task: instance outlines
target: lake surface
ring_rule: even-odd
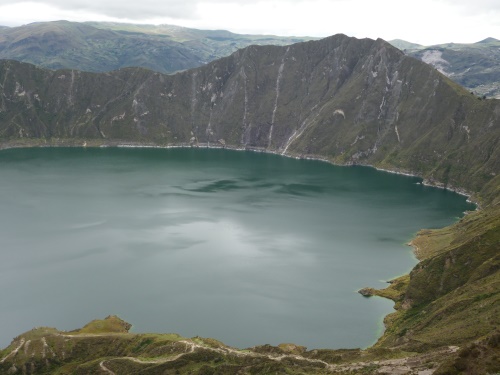
[[[323,162],[285,158],[276,155],[222,150],[190,149],[93,149],[48,148],[44,149],[13,149],[0,151],[0,348],[8,345],[13,337],[36,326],[52,326],[66,330],[79,328],[91,320],[115,314],[133,324],[133,332],[175,332],[187,337],[198,336],[217,338],[227,344],[243,348],[259,344],[292,342],[314,348],[367,347],[381,334],[383,316],[392,311],[393,302],[380,298],[364,298],[355,291],[365,286],[385,287],[385,281],[407,272],[417,263],[410,248],[405,245],[419,229],[445,226],[456,220],[464,210],[475,208],[464,197],[449,191],[422,186],[418,178],[390,174],[365,167],[337,167]]]

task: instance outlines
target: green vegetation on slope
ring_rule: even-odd
[[[393,40],[387,41],[392,45],[399,49],[404,51],[407,50],[415,50],[420,49],[425,47],[419,44],[410,42],[400,39],[395,39]]]
[[[310,38],[242,35],[222,31],[198,30],[166,25],[157,26],[91,22],[79,23],[64,21],[36,23],[18,27],[0,29],[0,59],[11,59],[35,64],[42,67],[53,69],[75,69],[93,72],[103,72],[115,70],[125,67],[141,67],[164,73],[170,73],[200,66],[218,58],[226,56],[241,48],[254,44],[269,44],[284,45],[311,39]]]
[[[422,261],[406,276],[391,285],[388,289],[379,291],[371,289],[371,294],[379,295],[391,298],[396,302],[396,312],[387,316],[385,320],[387,329],[375,347],[398,348],[408,351],[424,352],[436,347],[448,345],[464,346],[465,350],[460,352],[443,367],[450,368],[456,365],[458,370],[465,365],[463,359],[473,351],[473,357],[483,359],[473,364],[473,373],[486,373],[500,370],[500,347],[498,343],[500,320],[500,204],[467,215],[454,225],[443,229],[421,231],[413,243],[417,248],[417,254]],[[402,286],[395,292],[394,287],[398,285]]]
[[[165,72],[172,72],[201,65],[207,61],[181,44],[164,38],[154,37],[144,34],[128,35],[109,30],[98,29],[89,25],[64,21],[43,23],[35,23],[24,26],[0,30],[0,58],[29,62],[41,66],[52,69],[70,68],[88,71],[109,71],[129,66],[141,66],[154,70]]]
[[[427,46],[422,46],[399,40],[389,42],[409,55],[419,59],[433,66],[448,77],[474,93],[480,98],[484,96],[496,98],[500,98],[500,41],[493,38],[488,38],[480,42],[469,44],[448,43],[439,45]]]
[[[115,332],[116,325],[127,327],[127,323],[114,316],[101,320],[93,321],[90,325],[99,327],[99,332],[88,333],[81,330],[67,332],[46,328],[38,328],[25,333],[15,338],[11,345],[0,353],[0,373],[49,374],[85,374],[106,373],[129,374],[321,374],[333,372],[340,373],[374,373],[386,369],[397,370],[403,368],[410,368],[415,371],[425,370],[436,365],[444,359],[452,360],[451,351],[442,349],[423,355],[390,349],[376,348],[363,351],[358,349],[342,350],[331,350],[325,349],[308,351],[303,347],[292,344],[282,344],[277,347],[266,345],[241,350],[229,347],[216,340],[198,337],[187,339],[174,334],[132,334],[125,331]],[[106,332],[102,327],[109,327],[112,331]]]

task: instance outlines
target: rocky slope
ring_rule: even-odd
[[[483,209],[468,216],[454,226],[439,231],[423,232],[415,242],[421,261],[409,275],[393,282],[387,290],[371,292],[395,299],[398,311],[386,319],[387,331],[374,348],[364,351],[310,351],[294,345],[276,348],[265,346],[240,353],[212,340],[194,339],[107,333],[108,328],[96,333],[94,328],[77,337],[54,330],[37,330],[20,336],[0,354],[0,369],[13,372],[40,373],[57,370],[61,373],[262,373],[315,373],[351,371],[369,373],[460,373],[484,373],[498,371],[499,340],[498,335],[500,220],[500,102],[492,99],[480,100],[426,64],[407,56],[382,40],[359,40],[338,35],[323,40],[296,44],[288,47],[252,46],[200,68],[168,76],[143,69],[127,69],[101,74],[64,70],[55,72],[12,61],[0,62],[0,136],[3,147],[70,144],[105,145],[128,144],[207,146],[258,149],[295,156],[320,158],[343,164],[369,164],[396,171],[419,174],[432,183],[467,189],[482,203]]]
[[[488,38],[479,42],[470,44],[449,43],[445,44],[430,46],[422,46],[399,40],[391,41],[392,44],[403,50],[409,55],[419,59],[433,66],[451,79],[460,84],[477,95],[496,98],[500,98],[500,41],[493,38]]]

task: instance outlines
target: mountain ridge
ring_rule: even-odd
[[[266,45],[288,45],[303,41],[319,39],[311,37],[284,37],[265,35],[236,34],[226,30],[201,30],[172,25],[143,25],[108,22],[86,22],[80,23],[61,20],[50,22],[39,22],[17,27],[0,28],[0,58],[27,62],[51,69],[61,69],[66,68],[98,72],[105,72],[132,66],[143,67],[163,73],[171,73],[201,66],[209,62],[229,55],[235,51],[253,44]],[[480,42],[471,44],[449,43],[431,46],[424,46],[397,39],[391,43],[408,54],[430,64],[452,79],[479,96],[500,97],[499,58],[497,51],[500,42],[490,37]]]

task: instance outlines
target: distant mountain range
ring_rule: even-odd
[[[500,40],[493,38],[488,38],[476,43],[468,44],[463,44],[451,43],[429,46],[423,46],[401,40],[394,40],[389,42],[409,55],[419,59],[433,66],[451,79],[460,84],[469,90],[480,96],[500,98]]]
[[[417,49],[424,48],[422,45],[410,42],[400,39],[393,39],[395,40],[390,40],[389,43],[401,50],[413,49]]]
[[[9,28],[0,28],[0,59],[11,59],[34,64],[51,69],[60,69],[67,68],[93,72],[102,72],[115,70],[125,67],[142,67],[163,73],[171,73],[200,66],[252,44],[267,45],[286,45],[314,38],[266,36],[258,35],[240,35],[225,31],[198,30],[175,26],[163,25],[158,26],[92,22],[86,23],[79,23],[64,21],[34,23],[24,26]]]

